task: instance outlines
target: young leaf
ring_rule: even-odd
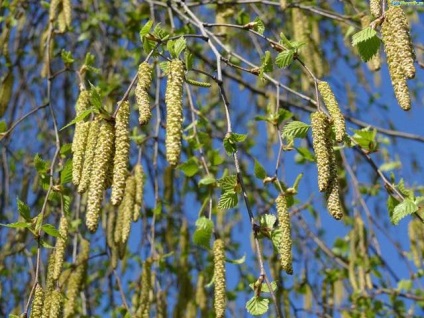
[[[264,55],[261,58],[261,71],[265,73],[274,71],[273,70],[273,66],[271,54],[269,51],[266,51]]]
[[[254,27],[252,28],[256,31],[262,35],[263,34],[265,30],[265,26],[262,20],[258,17],[256,17],[254,21],[255,23]]]
[[[407,198],[406,198],[399,204],[394,208],[393,214],[391,217],[391,222],[395,225],[397,225],[401,219],[417,211],[418,210],[418,206],[411,199]]]
[[[263,180],[267,175],[265,170],[261,164],[255,159],[254,168],[254,172],[256,177],[259,179]]]
[[[196,221],[195,226],[196,224],[196,229],[193,235],[193,239],[194,243],[208,249],[210,248],[210,241],[213,231],[214,226],[213,222],[205,217],[201,217]]]
[[[246,259],[246,255],[243,255],[242,257],[238,259],[234,259],[234,260],[226,258],[226,262],[233,264],[239,265],[244,263]]]
[[[229,191],[222,193],[218,204],[218,209],[225,210],[235,207],[238,203],[238,199],[237,194],[235,191]]]
[[[261,292],[269,292],[269,289],[267,284],[266,283],[262,283],[261,286]],[[271,284],[272,291],[276,291],[278,287],[276,282],[274,281],[272,281]],[[253,290],[255,290],[255,283],[248,284],[250,285],[248,286]]]
[[[72,181],[72,160],[67,160],[60,174],[61,184],[63,185],[68,183]]]
[[[59,232],[53,225],[49,224],[43,224],[41,228],[43,232],[44,231],[47,234],[54,237],[60,237],[60,233]]]
[[[80,113],[79,117],[78,115],[77,117],[62,128],[59,130],[61,131],[76,123],[77,123],[83,120],[89,115],[94,112],[95,109],[94,108],[90,108]]]
[[[237,151],[237,149],[236,145],[231,138],[231,134],[227,134],[224,139],[223,142],[224,148],[227,154],[228,155],[230,156]]]
[[[288,138],[286,137],[299,138],[305,138],[307,134],[310,127],[311,126],[307,124],[300,121],[293,121],[284,126],[282,133],[282,137]]]
[[[375,36],[376,36],[377,32],[370,27],[368,27],[356,33],[352,36],[352,45],[355,46],[359,43],[366,41],[370,39]]]
[[[150,31],[153,24],[153,22],[152,20],[148,20],[144,26],[141,29],[139,34],[142,42],[144,41],[144,37],[149,34]]]
[[[259,220],[261,227],[266,227],[270,229],[272,229],[273,228],[276,221],[276,217],[274,215],[270,214],[263,214],[262,216],[261,214],[260,221]]]
[[[184,37],[180,37],[180,38],[176,40],[174,46],[174,50],[175,58],[178,58],[182,52],[183,52],[186,47],[186,41]]]
[[[294,52],[296,52],[292,49],[288,50],[286,50],[278,54],[275,61],[276,65],[280,68],[285,68],[289,66],[292,62],[294,57]]]
[[[362,60],[365,62],[369,61],[372,57],[378,53],[380,47],[381,41],[377,36],[374,36],[369,39],[365,41],[361,42],[357,44],[358,51],[360,55]]]
[[[226,191],[234,191],[235,188],[237,184],[237,176],[235,175],[228,175],[218,180],[218,186],[223,189],[224,193]]]
[[[193,54],[189,51],[187,50],[184,52],[185,64],[187,70],[191,70],[193,66],[194,59]]]
[[[0,223],[0,226],[8,227],[9,228],[26,228],[31,227],[31,223],[29,222],[18,221],[13,223],[5,224]]]
[[[245,134],[231,133],[231,139],[234,140],[232,141],[237,143],[245,141],[247,137],[247,135]]]
[[[195,157],[191,157],[189,160],[179,166],[179,168],[186,176],[191,177],[195,175],[199,170],[199,167],[197,159]]]
[[[268,308],[269,300],[265,298],[261,297],[259,297],[253,296],[246,304],[246,308],[249,314],[254,315],[261,315],[265,314],[268,310]]]
[[[30,208],[22,201],[18,198],[17,199],[17,205],[18,211],[21,217],[23,217],[26,221],[30,221],[31,220],[30,213]]]
[[[213,184],[217,181],[216,180],[213,176],[207,176],[203,178],[199,181],[199,185],[208,185]]]
[[[293,48],[291,43],[288,39],[284,34],[282,31],[280,34],[280,43],[282,44],[289,49],[292,49]]]
[[[41,174],[46,173],[48,169],[48,163],[44,160],[41,158],[39,154],[36,154],[34,158],[34,165],[38,173]]]

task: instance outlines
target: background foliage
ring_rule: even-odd
[[[421,221],[423,186],[422,86],[423,82],[422,8],[403,7],[409,18],[417,61],[417,75],[408,83],[412,98],[412,111],[403,113],[395,100],[378,32],[360,23],[364,15],[372,19],[366,1],[193,1],[72,1],[72,20],[67,24],[49,17],[50,3],[44,1],[0,0],[0,112],[0,167],[0,316],[30,313],[32,295],[37,282],[45,288],[48,258],[57,241],[60,216],[65,214],[70,226],[63,270],[56,287],[66,296],[69,273],[78,267],[78,255],[85,238],[91,242],[87,273],[75,304],[80,317],[133,315],[147,300],[151,316],[214,317],[212,241],[218,237],[225,241],[227,280],[227,316],[247,316],[247,312],[275,316],[410,317],[424,315],[423,273],[424,233]],[[79,195],[71,182],[73,125],[62,129],[76,118],[74,106],[82,84],[98,93],[91,101],[112,115],[120,100],[128,98],[132,105],[130,169],[139,161],[147,172],[141,219],[132,224],[131,235],[124,256],[115,270],[111,265],[111,254],[105,240],[108,217],[116,208],[109,203],[109,191],[103,203],[101,223],[96,233],[89,233],[85,226],[86,195]],[[315,161],[310,132],[310,114],[318,107],[313,77],[329,81],[346,119],[349,138],[335,148],[345,217],[337,222],[326,212],[325,197],[318,192]],[[183,153],[180,165],[174,169],[165,162],[165,112],[166,62],[174,57],[183,60],[187,70],[183,96],[184,114]],[[293,250],[293,276],[284,273],[272,244],[276,197],[285,190],[289,201]],[[150,93],[153,116],[148,125],[138,126],[132,83],[140,62],[147,60],[155,68]],[[376,72],[368,60],[377,50],[382,60],[381,69]],[[262,273],[275,290],[271,295]]]

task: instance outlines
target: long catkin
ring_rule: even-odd
[[[135,185],[135,180],[134,176],[128,176],[126,183],[125,194],[124,199],[121,205],[118,213],[122,213],[122,224],[121,239],[121,243],[125,245],[127,243],[130,233],[131,226],[134,209],[135,189],[136,183]]]
[[[86,149],[89,132],[91,124],[90,122],[81,123],[75,131],[74,139],[72,143],[73,154],[72,177],[73,184],[77,186],[80,184],[82,171],[84,163],[84,160]]]
[[[89,187],[88,196],[86,222],[87,227],[91,232],[95,232],[97,229],[100,213],[101,205],[103,198],[103,193],[106,188],[107,176],[110,161],[113,154],[114,136],[114,128],[112,124],[104,120],[101,124],[98,139],[97,151],[94,158],[92,171],[92,175]]]
[[[152,66],[147,63],[148,62],[144,62],[139,65],[138,72],[138,79],[137,84],[135,90],[135,97],[139,112],[139,122],[141,126],[147,124],[151,117],[151,112],[150,107],[149,96],[148,92],[152,79]]]
[[[226,302],[226,297],[225,293],[226,289],[225,264],[225,248],[224,243],[222,239],[217,239],[214,243],[213,249],[214,263],[214,283],[215,287],[214,294],[214,305],[215,313],[217,318],[223,318],[225,314]]]
[[[327,203],[327,207],[329,212],[336,220],[340,220],[343,216],[343,210],[341,205],[340,196],[340,190],[337,173],[337,167],[335,155],[332,149],[331,145],[328,145],[330,154],[330,178],[329,185],[326,191]]]
[[[44,301],[44,293],[43,289],[40,284],[37,284],[35,291],[34,296],[32,303],[31,312],[30,318],[38,318],[42,316],[42,313]]]
[[[171,166],[175,166],[179,163],[181,152],[182,128],[183,115],[182,112],[182,89],[184,74],[184,66],[182,61],[178,60],[172,60],[169,64],[169,73],[165,96],[165,100],[167,108],[166,131],[166,157],[168,162]]]
[[[59,226],[59,232],[60,236],[56,238],[58,239],[57,240],[55,248],[55,258],[53,272],[53,279],[56,280],[58,279],[62,269],[66,247],[68,237],[68,233],[69,229],[68,222],[64,214],[61,218]]]
[[[99,135],[100,125],[100,120],[96,119],[89,123],[90,125],[87,139],[87,143],[85,148],[85,152],[83,164],[81,172],[80,181],[78,187],[78,192],[81,193],[85,192],[88,188],[90,183],[91,177],[91,173],[93,165],[94,158],[95,156],[97,143]]]
[[[134,169],[135,187],[135,200],[134,204],[133,221],[136,222],[140,216],[140,211],[143,203],[144,185],[144,177],[145,177],[143,168],[141,164],[137,164]]]
[[[120,104],[120,107],[117,113],[115,127],[115,149],[113,167],[113,176],[111,200],[113,205],[119,205],[121,202],[124,195],[125,187],[125,183],[127,176],[127,168],[129,157],[130,141],[128,127],[129,123],[130,107],[129,102],[125,101]]]
[[[276,200],[276,204],[278,220],[279,228],[281,231],[281,239],[278,249],[280,254],[281,260],[282,269],[288,274],[293,274],[292,259],[292,248],[291,227],[290,218],[287,207],[287,203],[285,195],[280,194]]]

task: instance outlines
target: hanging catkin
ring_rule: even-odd
[[[60,220],[59,228],[59,232],[60,236],[57,237],[57,239],[55,249],[55,256],[53,274],[53,279],[56,280],[58,279],[62,269],[64,258],[66,247],[68,236],[68,231],[69,229],[68,222],[65,216],[63,215]]]
[[[130,107],[129,102],[126,101],[121,103],[116,116],[115,129],[115,149],[113,165],[113,176],[111,200],[113,205],[119,205],[121,202],[124,195],[125,187],[125,183],[127,176],[127,168],[129,156],[130,143],[128,127],[129,123]]]
[[[106,180],[110,159],[113,155],[114,133],[114,128],[112,124],[104,120],[101,124],[98,139],[97,151],[94,158],[93,163],[92,174],[88,192],[86,223],[87,227],[91,232],[95,232],[97,228],[100,214],[100,210],[103,197],[103,193],[106,187]]]
[[[90,122],[83,122],[78,126],[78,130],[75,130],[75,135],[72,144],[73,153],[72,170],[72,178],[73,184],[78,186],[80,184],[82,171],[83,167],[88,137],[91,124]]]
[[[70,28],[71,27],[72,19],[72,11],[71,0],[62,0],[63,12],[64,17],[65,21],[66,27]]]
[[[53,274],[55,265],[55,254],[53,251],[49,257],[47,269],[47,274],[45,291],[43,309],[42,318],[47,318],[49,317],[50,309],[51,305],[52,293],[54,289],[55,281],[53,278]]]
[[[87,190],[90,183],[92,167],[94,158],[96,151],[96,147],[99,134],[100,126],[100,120],[96,119],[90,123],[90,125],[87,140],[83,165],[81,173],[80,181],[78,187],[78,192],[81,193],[85,192]]]
[[[152,79],[152,66],[147,63],[148,62],[144,62],[139,65],[138,72],[138,79],[137,84],[135,90],[135,95],[136,101],[139,111],[139,122],[141,126],[147,124],[151,117],[151,112],[150,107],[149,96],[148,92]]]
[[[406,83],[406,78],[413,78],[415,75],[414,61],[415,57],[409,32],[408,22],[404,12],[399,6],[391,6],[385,13],[385,18],[381,30],[390,74],[392,83],[397,100],[402,109],[407,110],[411,109],[411,102],[408,87]]]
[[[60,290],[57,289],[52,292],[51,297],[51,303],[50,307],[49,318],[62,318],[63,314],[63,300],[64,300],[63,296],[60,291]]]
[[[126,181],[125,194],[124,199],[119,209],[119,214],[122,214],[122,223],[121,240],[120,240],[123,245],[127,243],[130,233],[131,226],[134,209],[135,189],[136,183],[135,185],[135,180],[134,176],[129,176]]]
[[[79,116],[90,107],[90,92],[87,90],[82,90],[79,95],[75,106],[76,115],[76,119]],[[79,135],[79,130],[83,121],[80,121],[75,124],[74,140],[77,139],[78,133]],[[80,146],[78,145],[73,143],[72,146],[72,150],[74,153],[76,149],[73,147]]]
[[[337,142],[342,142],[346,133],[345,122],[343,115],[340,110],[338,103],[328,83],[324,81],[320,81],[318,84],[318,89],[320,93],[329,112],[334,124],[335,130],[335,138]]]
[[[182,61],[174,59],[169,64],[169,73],[165,96],[165,100],[167,108],[166,131],[166,156],[168,163],[172,166],[176,166],[179,162],[181,151],[182,127],[183,116],[182,111],[182,88],[184,73],[184,67]]]
[[[196,287],[196,292],[195,297],[196,303],[200,310],[204,311],[207,307],[207,296],[204,285],[205,285],[205,277],[203,273],[199,273],[199,274]]]
[[[152,261],[148,258],[142,265],[141,286],[140,303],[140,307],[139,307],[137,312],[139,317],[140,316],[145,316],[149,314],[150,310],[150,300],[149,295],[152,288],[152,279],[151,275],[152,275],[151,271]]]
[[[311,114],[311,122],[312,132],[313,146],[316,157],[318,173],[318,183],[319,191],[325,191],[329,185],[330,181],[330,164],[331,152],[328,146],[331,142],[330,137],[330,123],[327,117],[324,113],[320,112],[315,112]]]
[[[31,313],[30,318],[38,318],[42,316],[43,305],[44,301],[44,293],[43,289],[39,283],[38,282],[34,293],[34,297],[32,303]]]
[[[372,15],[376,18],[378,18],[381,14],[381,0],[370,0],[370,11]]]
[[[79,254],[77,256],[75,264],[75,269],[69,277],[67,287],[66,298],[64,308],[64,318],[72,317],[75,315],[77,300],[77,298],[82,288],[82,285],[87,269],[88,262],[90,250],[90,242],[84,239],[81,241]]]
[[[59,5],[61,1],[62,0],[53,0],[50,2],[49,13],[49,21],[52,22],[56,19],[57,12]]]
[[[222,239],[216,239],[213,246],[214,266],[214,283],[215,287],[214,294],[214,305],[215,313],[217,318],[223,318],[225,314],[226,302],[226,294],[225,296],[226,288],[225,265],[225,247],[224,243]]]
[[[144,179],[145,177],[143,168],[141,164],[137,164],[134,169],[135,187],[135,200],[134,204],[133,221],[135,222],[139,219],[140,215],[140,211],[143,203],[144,185]]]
[[[288,212],[286,199],[285,195],[280,194],[276,200],[276,204],[278,219],[278,224],[281,231],[281,239],[278,249],[280,254],[281,260],[282,269],[288,274],[293,274],[292,259],[292,247],[291,228],[290,217]]]
[[[337,173],[337,166],[334,154],[330,145],[329,144],[330,160],[330,178],[329,185],[326,191],[327,203],[327,207],[329,212],[336,220],[340,220],[343,216],[343,211],[340,200],[340,190]]]

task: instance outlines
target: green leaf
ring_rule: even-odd
[[[164,73],[167,74],[168,74],[169,64],[169,62],[161,62],[160,61],[159,66]]]
[[[226,258],[226,262],[233,264],[239,265],[244,263],[246,259],[246,255],[243,255],[242,257],[238,259],[234,259],[234,260]]]
[[[268,310],[268,308],[269,300],[265,298],[261,297],[258,297],[254,296],[246,303],[246,308],[249,314],[254,315],[261,315],[265,314]]]
[[[235,133],[231,133],[231,138],[233,141],[238,143],[241,142],[245,141],[247,137],[247,134],[241,134]]]
[[[234,190],[237,185],[237,176],[235,175],[228,175],[218,180],[218,186],[223,189],[224,193],[226,191],[234,191]]]
[[[371,58],[379,52],[380,45],[381,43],[380,39],[376,36],[373,37],[363,42],[361,42],[357,44],[357,48],[362,60],[365,62],[369,61]]]
[[[144,37],[149,34],[150,31],[153,24],[153,22],[152,20],[148,20],[145,25],[141,28],[140,32],[139,32],[142,43],[144,41]]]
[[[255,162],[254,165],[254,169],[255,177],[262,180],[267,176],[267,174],[265,170],[261,164],[255,159],[254,158]]]
[[[280,68],[285,68],[289,66],[292,62],[294,57],[294,53],[295,53],[294,49],[289,49],[291,50],[286,50],[278,54],[275,61],[276,65]]]
[[[26,221],[30,221],[31,220],[30,213],[30,209],[28,205],[27,205],[22,201],[18,198],[17,199],[17,205],[18,211],[21,217],[23,217]]]
[[[179,168],[186,176],[191,177],[195,175],[199,170],[199,166],[197,158],[193,157],[192,156],[189,160],[179,166]]]
[[[265,73],[274,71],[273,70],[273,63],[271,53],[268,51],[266,51],[264,55],[261,58],[261,71]]]
[[[53,225],[49,224],[43,224],[41,228],[43,232],[44,231],[47,234],[54,237],[60,237],[60,233],[59,232]]]
[[[199,181],[199,185],[210,185],[215,183],[216,181],[216,179],[212,176],[207,176],[203,178]]]
[[[47,240],[42,239],[40,241],[41,246],[45,248],[52,249],[55,247],[51,245],[46,241]]]
[[[218,204],[218,209],[225,210],[235,207],[238,203],[238,199],[237,194],[235,191],[229,191],[222,193]]]
[[[65,143],[67,144],[63,144],[60,149],[60,153],[62,156],[66,156],[70,154],[71,154],[72,144],[73,143]]]
[[[213,221],[203,216],[196,221],[195,226],[196,224],[196,229],[193,235],[193,240],[195,244],[203,247],[207,249],[211,248],[210,247],[210,242],[212,235],[214,226]]]
[[[63,168],[60,174],[61,184],[63,185],[71,182],[72,180],[72,160],[67,160],[63,167]]]
[[[267,228],[271,229],[273,228],[276,221],[276,217],[274,215],[270,214],[262,214],[260,218],[260,226],[263,227],[267,227]]]
[[[41,158],[39,154],[36,154],[34,158],[34,165],[38,173],[41,174],[46,173],[48,169],[48,163],[44,160]]]
[[[176,40],[174,46],[174,50],[175,58],[178,58],[182,52],[183,52],[186,47],[186,41],[184,37],[180,37],[180,38]]]
[[[271,240],[275,249],[277,250],[279,249],[279,245],[282,240],[282,237],[283,233],[282,229],[278,228],[271,232]]]
[[[390,162],[389,162],[382,164],[379,168],[380,171],[385,172],[401,168],[401,162],[399,161],[392,161]]]
[[[187,50],[184,52],[185,64],[187,70],[191,70],[193,66],[194,60],[193,54],[189,51]]]
[[[0,223],[0,226],[2,226],[10,228],[27,228],[31,227],[32,223],[30,222],[19,221],[14,223],[4,224]]]
[[[74,59],[72,55],[72,52],[62,49],[61,53],[61,57],[64,64],[67,65],[71,65],[74,61]]]
[[[310,127],[311,126],[307,124],[300,121],[293,121],[284,126],[282,133],[282,137],[285,138],[291,138],[289,137],[296,138],[305,138],[307,134]]]
[[[154,36],[162,40],[164,40],[168,38],[169,37],[169,33],[164,29],[161,26],[159,22],[155,27],[152,33]]]
[[[366,41],[377,35],[376,31],[371,28],[372,27],[368,27],[356,33],[352,36],[352,45],[355,46],[359,43]]]
[[[315,157],[309,149],[305,147],[298,147],[300,148],[295,148],[295,149],[302,158],[303,159],[311,162],[315,162]]]
[[[231,140],[231,134],[227,134],[224,139],[223,142],[224,148],[226,152],[229,156],[236,152],[237,150],[236,144]]]
[[[413,201],[408,198],[406,198],[399,204],[394,208],[393,214],[391,217],[391,221],[394,225],[398,224],[400,220],[409,215],[416,212],[418,210],[418,206]]]
[[[283,121],[290,119],[294,115],[289,111],[285,109],[282,108],[278,110],[277,121],[279,126]]]
[[[415,200],[414,195],[414,194],[413,190],[409,189],[407,189],[404,183],[404,179],[402,178],[397,185],[397,188],[402,194],[403,195],[411,199],[411,200]]]
[[[371,130],[368,128],[362,128],[364,129],[354,131],[355,133],[352,137],[357,144],[363,149],[369,152],[373,152],[377,150],[378,148],[378,143],[376,140],[376,133],[377,133],[375,129]]]
[[[95,111],[95,109],[94,108],[90,108],[84,111],[78,116],[77,117],[62,128],[59,130],[61,131],[76,123],[80,122],[86,118],[89,115]]]
[[[291,49],[293,48],[291,43],[288,39],[284,34],[283,32],[280,32],[280,43],[284,45],[286,48]]]
[[[255,23],[254,27],[252,28],[256,31],[262,35],[263,34],[265,30],[265,26],[262,20],[258,17],[256,17],[254,21]]]

